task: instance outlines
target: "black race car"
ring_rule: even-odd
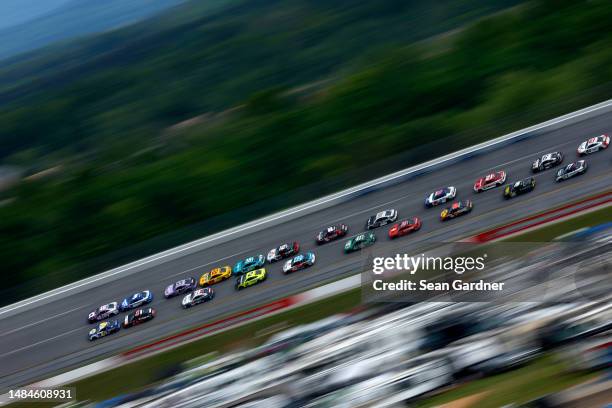
[[[334,225],[328,227],[324,230],[319,232],[319,233],[316,237],[317,244],[321,244],[329,242],[345,236],[348,231],[348,226],[344,224],[340,224]]]
[[[535,188],[536,182],[534,177],[529,177],[522,180],[517,181],[511,184],[505,186],[503,194],[504,194],[504,198],[509,199],[518,195],[530,192]]]
[[[155,309],[149,307],[145,308],[139,309],[125,316],[123,323],[123,327],[126,328],[131,327],[150,320],[154,318],[156,313]]]
[[[559,152],[549,153],[544,155],[540,158],[535,160],[532,165],[532,171],[537,172],[545,170],[556,166],[563,162],[563,154]]]

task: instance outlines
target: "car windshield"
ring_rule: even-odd
[[[495,179],[496,177],[496,175],[492,173],[493,174],[489,174],[485,177],[485,181],[488,182],[489,182]]]
[[[304,260],[304,256],[302,255],[298,255],[300,256],[296,256],[293,260],[293,263],[298,263],[303,261]]]
[[[282,245],[278,248],[280,252],[281,251],[287,251],[289,249],[289,245],[288,244],[284,244]]]
[[[132,301],[136,301],[140,299],[142,296],[142,294],[140,293],[136,293],[138,294],[134,294],[131,299]]]
[[[437,191],[434,193],[434,198],[437,199],[442,197],[446,195],[446,189],[442,189]]]
[[[574,170],[576,168],[576,164],[574,163],[569,164],[566,168],[566,172],[567,170],[568,172]]]

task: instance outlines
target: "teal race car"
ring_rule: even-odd
[[[236,263],[233,269],[233,274],[234,276],[238,275],[242,275],[246,273],[262,267],[264,266],[266,260],[263,254],[253,257],[249,257]]]
[[[354,237],[350,239],[345,243],[344,250],[345,253],[349,253],[357,251],[374,244],[376,240],[376,235],[372,232],[365,232]]]

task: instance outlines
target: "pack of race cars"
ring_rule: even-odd
[[[186,309],[213,300],[215,296],[215,290],[211,287],[235,276],[235,290],[241,290],[265,281],[269,275],[264,264],[283,261],[282,272],[288,274],[314,266],[317,256],[311,251],[300,253],[300,242],[294,241],[279,245],[269,250],[266,256],[262,254],[251,256],[239,261],[232,267],[228,265],[214,268],[199,278],[190,277],[176,281],[165,288],[164,297],[168,299],[183,294],[181,306]],[[129,328],[151,320],[156,316],[156,309],[146,306],[153,301],[153,294],[149,289],[132,294],[120,302],[114,301],[98,307],[88,314],[88,322],[98,324],[89,331],[88,339],[92,341],[117,332],[122,328]],[[389,239],[395,239],[418,231],[422,225],[421,218],[413,217],[398,221],[399,213],[394,209],[388,209],[374,214],[365,221],[365,231],[349,238],[345,243],[343,249],[344,253],[352,253],[375,244],[377,237],[372,230],[392,223],[387,233]],[[506,184],[507,174],[504,170],[500,170],[481,177],[474,184],[473,189],[476,194],[505,185],[502,192],[505,200],[533,191],[536,185],[535,177],[529,177]],[[448,186],[430,193],[425,199],[425,208],[431,208],[450,202],[450,206],[443,209],[440,214],[440,220],[445,221],[470,213],[474,206],[472,200],[456,200],[457,188],[453,186]],[[313,240],[318,246],[344,238],[349,232],[349,225],[341,223],[328,226],[317,234]],[[606,149],[610,143],[610,136],[603,135],[586,140],[577,147],[577,156],[584,156]],[[532,173],[538,173],[558,166],[564,161],[564,155],[560,152],[552,152],[537,158],[532,164]],[[588,167],[585,160],[581,159],[561,167],[555,174],[555,181],[560,182],[585,173]],[[121,320],[112,318],[123,312],[130,312]]]

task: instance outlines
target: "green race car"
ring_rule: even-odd
[[[267,277],[267,273],[265,268],[261,268],[246,273],[243,275],[237,278],[235,286],[236,290],[240,290],[259,283],[265,281]]]
[[[345,243],[344,250],[345,253],[348,253],[357,251],[374,244],[376,240],[376,235],[372,232],[365,232],[354,237],[350,239]]]

